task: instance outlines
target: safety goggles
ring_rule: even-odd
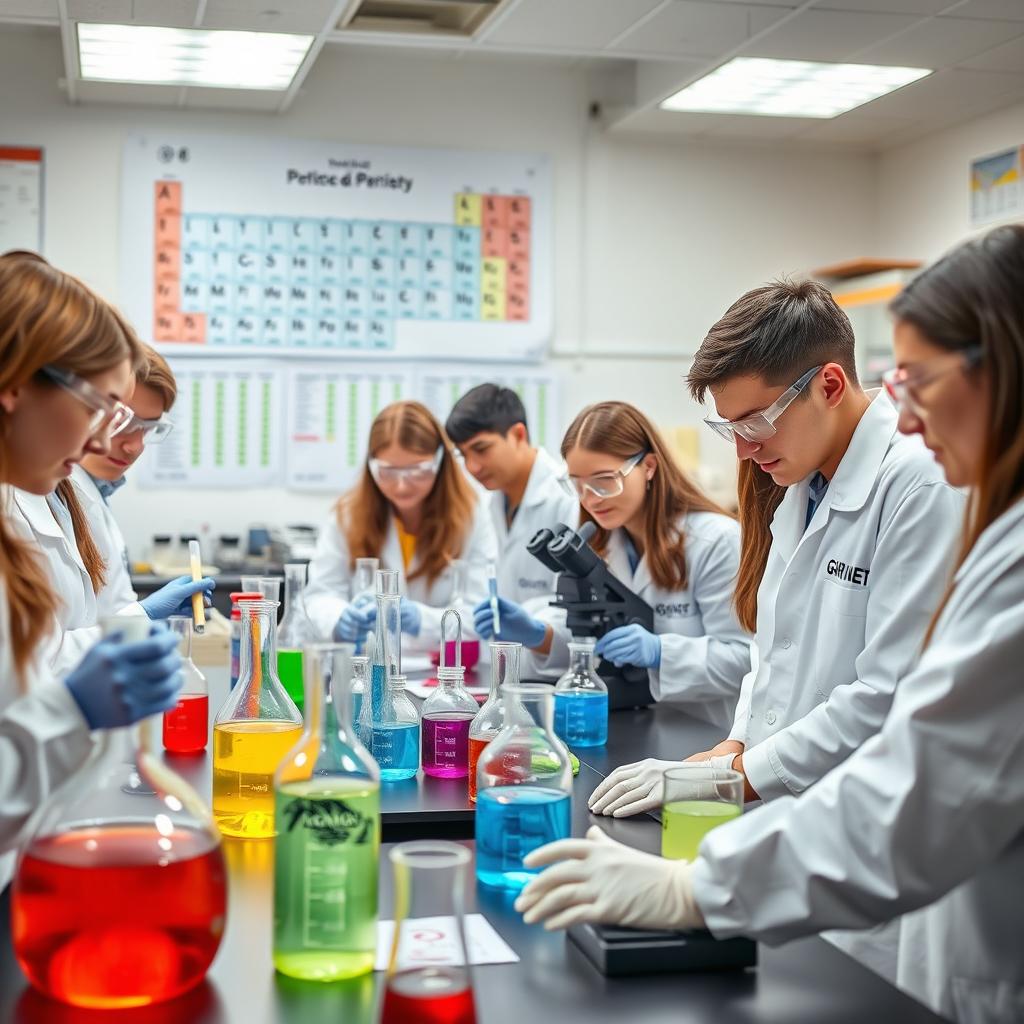
[[[748,442],[757,443],[764,442],[776,434],[775,422],[806,388],[823,366],[818,366],[809,370],[778,399],[765,409],[734,421],[709,418],[704,419],[705,424],[726,441],[733,443],[737,435]]]
[[[112,437],[124,430],[133,416],[132,410],[124,403],[103,394],[87,381],[76,374],[51,365],[44,365],[39,369],[42,374],[70,393],[89,408],[93,413],[89,426],[90,434],[104,433]]]
[[[917,390],[927,384],[958,369],[972,368],[980,363],[982,358],[982,346],[974,345],[959,352],[937,358],[930,369],[921,364],[912,368],[893,368],[882,375],[882,383],[898,409],[905,409],[917,415],[922,411]]]
[[[615,471],[599,473],[583,477],[568,475],[561,477],[559,481],[566,492],[582,500],[587,490],[600,500],[615,497],[623,493],[625,479],[647,454],[649,450],[642,450],[629,458]]]
[[[133,413],[132,417],[123,429],[124,434],[131,434],[142,431],[144,443],[149,444],[157,444],[163,441],[172,430],[174,425],[172,420],[165,413],[156,419],[144,419]]]
[[[378,484],[403,482],[409,484],[422,484],[432,481],[436,476],[442,461],[444,449],[440,446],[432,459],[427,460],[407,466],[394,466],[375,458],[369,458],[368,464],[371,475]]]

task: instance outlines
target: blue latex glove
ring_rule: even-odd
[[[643,668],[659,668],[661,656],[661,639],[638,624],[634,623],[612,629],[598,640],[595,646],[595,654],[617,666],[628,665]]]
[[[182,575],[164,586],[139,602],[149,619],[164,619],[173,615],[192,616],[191,598],[194,593],[202,591],[206,608],[212,606],[212,592],[216,585],[215,580],[207,577],[195,582],[190,575]]]
[[[376,619],[376,604],[371,604],[360,608],[354,603],[349,603],[339,617],[333,629],[333,638],[336,642],[359,643],[374,626]]]
[[[546,627],[544,623],[534,618],[520,605],[499,597],[498,602],[501,629],[496,638],[502,641],[518,642],[527,648],[535,648],[543,643],[546,633]],[[489,598],[482,601],[473,609],[474,629],[481,638],[488,639],[495,637],[493,612]]]
[[[419,635],[422,624],[422,613],[418,603],[403,596],[400,603],[401,631],[414,637]]]
[[[177,650],[178,637],[162,626],[152,628],[151,636],[141,642],[121,643],[119,634],[106,638],[90,649],[76,668],[66,677],[65,682],[91,729],[122,727],[174,707],[183,682],[182,660]]]

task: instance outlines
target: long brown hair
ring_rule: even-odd
[[[999,227],[954,249],[916,277],[889,305],[894,317],[912,324],[933,344],[954,353],[979,345],[982,356],[978,365],[965,371],[976,379],[985,378],[991,393],[986,437],[976,478],[971,487],[961,545],[955,566],[960,567],[984,531],[1024,495],[1024,225],[1011,225]],[[951,582],[932,619],[924,644],[929,643],[939,616],[956,586]]]
[[[36,379],[43,365],[54,365],[85,377],[105,371],[128,359],[135,367],[141,358],[141,347],[118,313],[77,279],[56,269],[36,254],[16,251],[0,256],[0,391],[21,387]],[[13,661],[20,678],[35,648],[52,626],[58,603],[45,567],[32,546],[13,532],[5,514],[0,514],[0,575],[7,592]],[[7,478],[6,438],[9,424],[0,408],[0,483]]]
[[[563,459],[576,447],[628,460],[642,451],[652,454],[658,465],[644,503],[644,531],[645,555],[652,579],[657,586],[667,590],[678,590],[687,587],[688,578],[683,533],[677,521],[688,512],[710,512],[727,514],[692,482],[677,464],[655,427],[638,409],[624,402],[608,401],[589,406],[579,413],[566,432],[561,447]],[[594,550],[603,555],[607,548],[610,533],[599,526],[591,541]],[[580,505],[580,522],[593,521],[593,517]]]
[[[709,390],[733,378],[745,376],[759,377],[772,386],[790,385],[811,367],[831,362],[839,363],[853,387],[858,387],[854,336],[849,320],[825,287],[813,281],[780,280],[750,291],[740,297],[712,327],[698,349],[686,381],[694,400],[703,402]],[[738,502],[741,531],[741,556],[733,602],[740,624],[750,632],[756,631],[757,595],[771,547],[771,521],[786,491],[746,459],[738,469]]]
[[[387,406],[378,415],[371,426],[368,447],[368,460],[393,443],[428,460],[441,448],[442,458],[433,487],[424,500],[421,527],[417,537],[415,567],[408,580],[425,576],[431,585],[440,576],[451,560],[459,557],[471,529],[476,499],[468,482],[452,456],[450,443],[440,424],[425,405],[414,401],[400,401]],[[371,474],[367,461],[358,485],[339,499],[336,508],[337,521],[346,538],[350,554],[350,568],[354,569],[356,557],[380,557],[393,509]]]
[[[93,538],[86,515],[79,501],[73,484],[66,478],[58,483],[56,493],[67,509],[72,523],[76,545],[90,579],[94,594],[98,594],[106,579],[106,563]]]

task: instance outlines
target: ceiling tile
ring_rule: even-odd
[[[889,39],[857,52],[854,59],[868,63],[893,64],[937,69],[955,64],[981,53],[1007,39],[1009,26],[1003,22],[988,20],[970,20],[958,18],[932,18],[917,24]],[[1024,24],[1019,31],[1024,32]]]
[[[953,13],[958,17],[1003,19],[1007,20],[1024,21],[1024,0],[971,0],[962,7],[958,7]]]
[[[1024,34],[1017,37],[1002,45],[993,48],[966,61],[962,62],[964,67],[972,69],[995,71],[1018,72],[1024,68]]]
[[[951,6],[956,0],[818,0],[814,9],[901,14],[933,15]]]
[[[916,122],[910,118],[882,117],[865,116],[855,117],[856,110],[832,119],[813,121],[798,135],[801,140],[858,144],[869,144],[892,140],[897,134],[914,126]]]
[[[519,0],[506,17],[500,19],[493,31],[483,31],[482,36],[488,43],[570,49],[584,52],[601,49],[658,6],[661,0]]]
[[[912,15],[899,15],[809,10],[797,15],[745,49],[745,53],[759,56],[794,59],[828,61],[845,61],[854,53],[914,24],[918,19]]]
[[[196,0],[69,0],[68,11],[70,19],[87,22],[159,26],[179,28],[193,26],[197,9]]]
[[[999,107],[1020,98],[1024,99],[1024,74],[1017,75],[957,69],[946,69],[863,106],[864,112],[879,116],[909,117],[926,122],[934,117],[937,123],[946,123]]]
[[[0,22],[7,18],[30,19],[34,21],[57,19],[58,15],[58,9],[57,0],[0,0]]]
[[[285,3],[268,0],[209,0],[201,27],[213,29],[228,29],[305,34],[316,34],[325,28],[336,6],[334,0],[289,0]]]
[[[728,3],[705,3],[676,0],[618,39],[611,52],[619,51],[663,57],[688,56],[714,57],[743,43],[759,32],[768,28],[788,13],[785,8]]]
[[[77,20],[100,23],[115,23],[130,22],[132,14],[132,5],[131,0],[67,0],[68,15],[71,20]]]

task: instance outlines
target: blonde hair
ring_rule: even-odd
[[[163,411],[168,413],[176,401],[177,391],[176,380],[170,366],[164,357],[157,352],[150,346],[142,344],[145,360],[141,367],[136,371],[135,380],[136,385],[142,385],[150,388],[159,394],[163,404]]]

